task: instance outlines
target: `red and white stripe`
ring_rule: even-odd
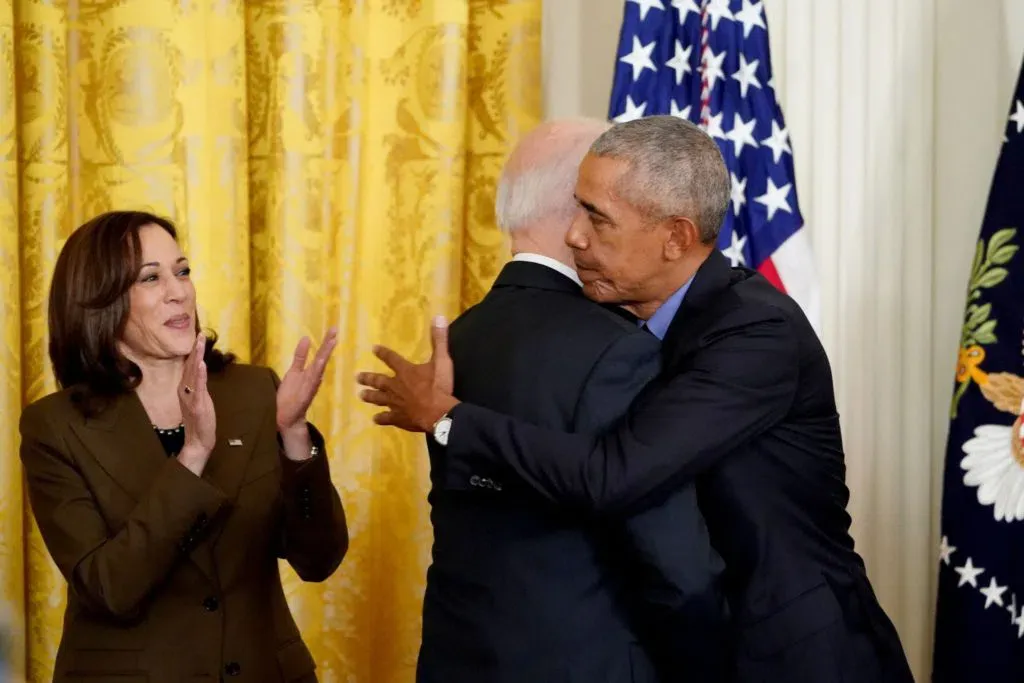
[[[794,299],[801,308],[816,332],[821,336],[821,294],[818,284],[811,247],[806,226],[802,226],[779,247],[756,269],[774,285]]]

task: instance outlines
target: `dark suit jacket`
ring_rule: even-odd
[[[528,489],[505,480],[486,467],[475,468],[456,490],[443,488],[437,478],[444,452],[429,439],[432,464],[431,518],[434,526],[433,562],[428,571],[418,676],[420,683],[644,683],[681,680],[678,668],[685,667],[686,681],[720,681],[713,666],[728,660],[720,650],[726,618],[720,588],[721,562],[711,549],[692,486],[683,488],[663,504],[626,521],[609,523],[583,511],[559,510]],[[579,287],[557,271],[536,263],[508,263],[485,299],[454,322],[449,333],[457,393],[483,405],[553,429],[586,431],[605,428],[621,417],[636,394],[658,371],[660,345],[656,338],[583,297]],[[648,653],[664,671],[664,678],[656,679]]]
[[[136,394],[126,393],[96,418],[85,419],[70,401],[70,390],[55,393],[27,407],[21,417],[22,453],[31,506],[49,552],[68,583],[68,599],[54,680],[140,680],[156,683],[216,681],[225,676],[258,682],[315,681],[315,666],[286,604],[278,569],[278,557],[285,558],[305,581],[323,581],[339,566],[348,544],[343,506],[331,482],[322,438],[311,428],[321,454],[304,463],[289,462],[281,453],[275,425],[275,376],[269,369],[234,364],[208,379],[217,415],[217,442],[201,479],[166,455]]]
[[[726,562],[728,592],[736,623],[736,680],[799,683],[912,681],[897,633],[875,598],[850,535],[843,450],[829,364],[821,344],[797,305],[754,271],[732,268],[717,250],[703,263],[663,343],[665,371],[638,399],[623,422],[603,436],[566,434],[540,428],[466,402],[455,407],[447,455],[446,484],[458,489],[475,472],[501,465],[548,499],[607,512],[629,510],[652,501],[701,474],[701,504],[714,542]]]

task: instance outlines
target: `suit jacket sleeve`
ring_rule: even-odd
[[[608,520],[614,536],[621,538],[627,552],[623,554],[630,578],[629,593],[636,605],[640,637],[669,679],[684,671],[688,681],[716,682],[725,679],[724,668],[728,664],[727,639],[728,614],[721,586],[724,563],[712,547],[706,525],[698,503],[695,483],[690,482],[675,491],[665,500],[618,521]],[[660,367],[660,345],[652,334],[638,333],[623,338],[609,348],[595,366],[581,396],[574,425],[577,431],[592,432],[606,430],[625,414],[636,396],[658,374]]]
[[[602,511],[619,511],[636,506],[652,496],[664,494],[712,466],[720,458],[745,445],[784,418],[794,399],[798,377],[796,338],[782,315],[756,307],[754,311],[740,309],[702,340],[702,347],[690,356],[679,373],[659,378],[642,394],[625,419],[604,434],[572,434],[545,429],[475,405],[461,403],[452,410],[453,423],[447,450],[446,485],[457,486],[480,467],[501,465],[511,469],[525,483],[550,500]]]
[[[281,445],[282,478],[281,491],[283,502],[281,557],[287,560],[302,580],[316,582],[325,580],[337,569],[346,554],[349,540],[345,512],[339,495],[332,482],[324,437],[311,423],[309,427],[312,444],[318,449],[319,453],[306,461],[296,462],[287,458]],[[279,384],[278,376],[272,372],[275,389]]]
[[[168,458],[145,497],[139,501],[119,530],[111,531],[98,508],[91,492],[64,443],[59,430],[40,407],[35,405],[25,409],[20,422],[22,440],[20,454],[26,476],[30,503],[48,551],[68,583],[69,587],[90,610],[116,619],[133,620],[141,614],[145,599],[166,576],[179,558],[192,550],[227,499],[218,489],[195,475],[173,458]]]

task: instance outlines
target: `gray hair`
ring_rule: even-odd
[[[521,140],[503,168],[497,189],[495,207],[497,223],[502,230],[511,232],[541,220],[548,220],[556,224],[568,224],[577,210],[574,195],[579,166],[595,139],[611,127],[607,122],[581,118],[559,120],[542,123]]]
[[[595,156],[620,159],[628,162],[631,171],[620,178],[618,191],[634,206],[658,219],[674,216],[684,216],[694,221],[704,243],[714,243],[721,229],[731,198],[731,180],[722,155],[714,139],[693,123],[674,116],[660,115],[642,118],[616,125],[606,132],[595,142],[590,151]]]

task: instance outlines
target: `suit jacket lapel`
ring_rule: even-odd
[[[717,309],[715,304],[723,293],[728,290],[733,278],[733,270],[728,261],[716,248],[698,269],[693,282],[669,327],[664,340],[663,349],[666,359],[670,363],[686,352],[699,338],[706,325],[702,321],[709,315],[713,315]]]
[[[202,476],[226,495],[231,503],[236,499],[261,428],[274,418],[264,412],[256,413],[251,410],[252,403],[245,400],[246,396],[239,396],[236,388],[224,381],[224,376],[210,378],[209,389],[217,414],[217,442]]]
[[[131,392],[119,396],[102,414],[73,425],[73,429],[93,456],[112,479],[137,502],[143,497],[160,469],[166,462],[167,456],[137,395]],[[266,415],[247,412],[243,397],[234,395],[222,376],[212,376],[209,381],[209,388],[217,416],[217,441],[201,477],[218,488],[228,498],[228,509],[236,499],[261,426]],[[213,560],[212,549],[223,528],[223,523],[215,523],[208,538],[192,551],[190,559],[214,582],[217,576]]]
[[[141,499],[150,486],[154,477],[165,462],[167,457],[144,408],[134,391],[119,396],[99,415],[71,424],[72,428],[106,473],[129,495],[137,501]]]
[[[208,385],[217,418],[217,437],[215,445],[203,473],[203,478],[223,493],[228,500],[223,511],[229,511],[235,502],[258,436],[258,429],[265,415],[247,412],[243,396],[232,393],[232,387],[219,376],[211,376]],[[214,556],[214,549],[224,529],[224,521],[222,516],[210,529],[208,537],[193,550],[189,558],[216,583],[217,574]]]

